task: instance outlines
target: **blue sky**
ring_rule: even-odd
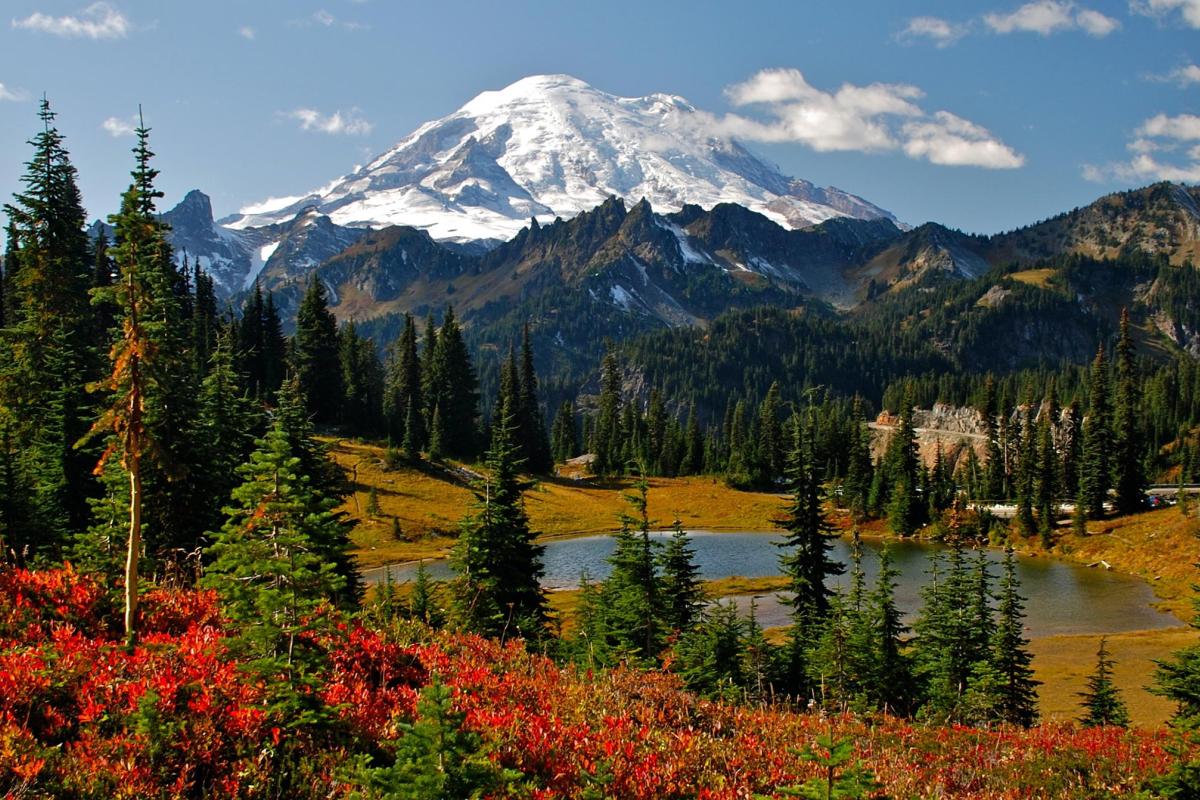
[[[369,0],[152,2],[137,0],[7,0],[0,22],[0,197],[17,188],[29,137],[37,130],[36,99],[45,91],[59,115],[92,217],[112,212],[129,177],[130,121],[143,104],[168,207],[192,187],[210,194],[218,216],[273,195],[300,194],[346,173],[429,119],[449,114],[478,93],[535,73],[567,73],[626,97],[661,91],[684,96],[701,109],[745,121],[749,146],[793,175],[859,194],[913,224],[933,220],[974,232],[1004,231],[1089,202],[1104,193],[1164,179],[1200,182],[1200,0],[920,2],[619,2],[392,2]],[[738,103],[737,87],[758,87],[757,104]],[[857,135],[874,125],[879,137]],[[856,135],[839,136],[849,123]]]

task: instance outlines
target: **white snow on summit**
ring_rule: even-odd
[[[627,99],[603,92],[565,74],[524,78],[498,91],[483,92],[450,116],[425,124],[369,164],[305,196],[270,200],[245,208],[229,227],[248,228],[289,220],[306,206],[314,206],[337,224],[347,226],[409,225],[427,230],[436,240],[510,239],[535,216],[542,223],[590,210],[612,194],[632,203],[645,197],[657,211],[677,210],[687,202],[708,208],[723,202],[738,203],[796,229],[836,216],[887,217],[891,214],[853,195],[789,178],[733,141],[709,134],[706,116],[680,97],[662,94]]]

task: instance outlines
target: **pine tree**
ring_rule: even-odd
[[[718,601],[705,610],[702,619],[682,636],[675,650],[673,669],[679,674],[690,691],[705,697],[735,701],[743,698],[745,688],[750,684],[747,668],[747,622],[739,615],[737,607],[732,601]]]
[[[601,389],[599,399],[599,405],[593,432],[595,460],[593,467],[594,472],[599,475],[620,474],[623,470],[623,464],[620,453],[622,444],[620,426],[621,402],[620,389],[621,389],[619,368],[615,353],[609,348],[604,357],[601,370]]]
[[[463,626],[482,635],[501,638],[520,637],[539,643],[547,636],[548,606],[540,581],[544,571],[541,558],[544,548],[535,542],[536,534],[530,531],[522,497],[524,486],[518,474],[521,464],[519,449],[513,437],[515,428],[513,408],[505,402],[498,410],[492,428],[492,442],[485,461],[488,476],[477,483],[473,490],[475,496],[474,511],[465,521],[452,559],[458,575],[455,588],[457,616]]]
[[[328,425],[338,421],[344,396],[343,377],[339,355],[339,340],[336,320],[328,308],[326,289],[323,282],[314,276],[310,281],[297,313],[296,330],[294,341],[294,368],[306,407],[316,423]]]
[[[985,475],[983,494],[984,499],[993,502],[1006,499],[1007,493],[1005,489],[1006,479],[1003,452],[1001,448],[996,419],[998,413],[995,382],[990,374],[985,381],[983,405],[980,410],[984,422],[986,442]]]
[[[35,151],[22,178],[24,187],[4,209],[10,223],[5,272],[5,327],[0,352],[0,413],[18,454],[12,477],[29,497],[27,526],[10,529],[9,540],[13,549],[55,556],[69,531],[83,529],[88,516],[87,498],[95,492],[89,472],[97,454],[72,448],[87,430],[95,409],[84,385],[101,377],[99,353],[101,339],[88,301],[94,270],[76,174],[47,100],[43,99],[39,112],[43,130],[29,142]]]
[[[651,539],[647,505],[648,483],[642,475],[635,484],[634,491],[624,496],[634,513],[621,513],[619,531],[614,535],[615,548],[608,560],[612,568],[609,576],[600,587],[598,594],[600,627],[604,638],[603,647],[617,659],[624,657],[647,664],[653,663],[662,650],[665,632],[663,622],[665,613],[661,578],[658,568],[657,546]]]
[[[437,593],[426,569],[423,560],[419,561],[410,599],[410,615],[412,619],[416,619],[433,628],[441,628],[445,623],[445,617],[443,611],[437,604]]]
[[[433,351],[428,369],[428,384],[426,388],[426,402],[440,414],[442,426],[440,444],[442,454],[458,458],[470,459],[477,455],[477,429],[478,401],[477,382],[463,338],[452,308],[448,307],[441,328],[437,333]]]
[[[199,429],[201,440],[205,443],[206,467],[196,479],[204,482],[204,493],[210,497],[221,498],[228,497],[235,486],[237,467],[246,461],[255,446],[255,430],[259,428],[261,414],[255,403],[245,394],[235,371],[233,355],[228,334],[220,334],[215,342],[200,390],[199,403]],[[208,513],[205,528],[214,529],[221,524],[221,519],[217,518],[220,508],[214,504],[208,504],[213,513]]]
[[[863,680],[866,697],[875,708],[897,714],[904,714],[911,711],[915,698],[915,689],[908,657],[903,652],[903,636],[909,629],[902,623],[902,615],[896,604],[895,591],[898,584],[899,571],[893,566],[889,547],[885,544],[879,554],[879,570],[874,588],[868,599],[868,617],[872,634],[873,656],[868,663]]]
[[[128,476],[128,532],[125,573],[125,633],[130,646],[136,639],[136,623],[143,526],[143,462],[170,459],[153,421],[151,403],[161,402],[165,393],[163,360],[174,355],[169,348],[169,315],[162,312],[170,306],[169,286],[164,286],[161,269],[167,249],[162,227],[153,214],[153,200],[161,194],[152,185],[157,172],[149,167],[148,129],[139,126],[133,182],[123,196],[120,212],[111,219],[117,234],[115,260],[120,273],[120,283],[112,289],[121,315],[121,337],[114,343],[110,355],[112,371],[109,377],[91,387],[105,392],[110,402],[85,438],[106,434],[106,447],[94,471],[103,474],[115,456]]]
[[[1085,712],[1079,723],[1086,727],[1108,726],[1127,727],[1129,723],[1128,711],[1112,679],[1114,662],[1111,658],[1106,646],[1106,637],[1101,637],[1097,655],[1096,669],[1086,682],[1086,691],[1078,694]]]
[[[867,514],[869,497],[872,480],[872,465],[870,451],[870,434],[865,422],[862,398],[856,395],[853,402],[853,408],[849,447],[847,454],[846,476],[843,486],[845,502],[855,522],[863,520]]]
[[[816,642],[821,630],[829,618],[831,593],[825,582],[828,577],[842,573],[845,567],[830,557],[833,539],[832,528],[824,515],[821,479],[814,459],[812,430],[804,431],[797,418],[792,425],[792,445],[788,460],[788,476],[792,484],[791,496],[782,517],[775,522],[788,533],[779,545],[786,551],[779,557],[781,571],[787,578],[791,598],[793,623],[788,644],[788,682],[793,692],[799,693],[805,688],[806,653]]]
[[[679,469],[679,475],[695,475],[703,473],[705,469],[705,445],[698,418],[695,405],[693,402],[689,408],[686,427],[684,435],[684,445],[683,460]]]
[[[519,777],[519,773],[501,768],[489,757],[489,750],[478,733],[467,729],[465,713],[454,708],[453,691],[435,678],[421,693],[415,722],[400,724],[404,735],[398,740],[393,765],[360,770],[361,800],[460,800],[493,796],[502,791]]]
[[[1078,482],[1080,487],[1078,503],[1082,508],[1082,513],[1093,520],[1103,517],[1110,486],[1110,466],[1111,430],[1109,406],[1108,367],[1104,349],[1102,344],[1092,364],[1088,387],[1089,411],[1083,421],[1081,453]]]
[[[756,456],[751,473],[752,480],[759,486],[766,486],[776,478],[782,476],[784,471],[784,437],[779,417],[781,406],[778,382],[773,382],[759,408],[758,421],[758,440],[756,446]]]
[[[207,374],[211,357],[216,346],[219,326],[214,285],[213,279],[202,270],[197,259],[191,274],[194,296],[191,311],[191,326],[190,345],[195,383],[200,384]]]
[[[1118,512],[1124,514],[1133,513],[1144,508],[1146,480],[1142,464],[1144,449],[1143,434],[1140,419],[1139,377],[1134,361],[1128,311],[1123,308],[1116,354],[1116,379],[1112,426],[1112,455],[1113,487],[1116,492],[1115,504]]]
[[[538,397],[538,380],[535,369],[529,327],[527,322],[523,329],[520,365],[518,379],[518,440],[525,458],[525,469],[532,473],[543,474],[552,471],[553,461],[545,424]]]
[[[212,559],[202,583],[220,593],[224,609],[235,622],[247,623],[238,638],[239,645],[268,670],[278,662],[292,681],[304,639],[302,635],[312,625],[311,617],[321,603],[334,598],[344,590],[344,581],[334,562],[324,557],[328,542],[344,539],[343,524],[333,509],[337,502],[313,490],[309,477],[301,472],[303,460],[295,453],[284,420],[277,420],[246,463],[238,471],[244,482],[234,490],[227,523],[213,537],[208,556]]]
[[[577,455],[579,450],[577,437],[576,420],[573,405],[570,400],[564,400],[555,417],[551,433],[551,446],[554,460],[561,463],[569,460]]]
[[[1055,405],[1049,402],[1047,411],[1038,423],[1037,438],[1038,465],[1035,486],[1035,494],[1038,513],[1038,527],[1043,547],[1048,549],[1053,546],[1053,535],[1056,524],[1058,481],[1061,471],[1054,444],[1051,408]]]
[[[999,591],[996,626],[992,638],[991,664],[998,677],[998,695],[997,715],[1002,721],[1025,727],[1031,726],[1037,720],[1037,700],[1036,687],[1040,682],[1033,678],[1032,657],[1028,649],[1028,641],[1024,636],[1024,600],[1019,593],[1019,582],[1016,575],[1016,560],[1012,549],[1008,548],[1005,553],[1004,565]]]
[[[1015,478],[1016,512],[1015,522],[1019,531],[1024,535],[1032,535],[1037,528],[1033,513],[1038,470],[1037,457],[1038,453],[1035,417],[1036,410],[1033,402],[1031,398],[1021,407],[1021,422],[1018,438],[1018,460]]]
[[[695,554],[690,545],[690,536],[683,530],[681,521],[675,520],[674,532],[659,556],[665,612],[665,622],[668,628],[677,631],[688,631],[698,620],[704,601],[704,591],[699,568],[695,562]]]
[[[885,454],[886,476],[891,483],[887,505],[887,514],[890,527],[898,536],[909,536],[915,533],[924,521],[925,511],[918,494],[921,483],[919,474],[920,468],[913,417],[911,397],[906,396],[900,415],[899,424]]]
[[[424,447],[426,438],[421,410],[425,407],[421,382],[421,367],[417,349],[417,335],[415,321],[410,314],[406,314],[404,330],[392,349],[386,376],[383,409],[389,435],[396,442],[405,442],[405,451],[411,451],[410,456]]]
[[[285,380],[278,393],[278,403],[274,413],[276,423],[287,436],[290,453],[299,459],[298,472],[306,478],[309,487],[317,502],[335,508],[349,495],[351,490],[343,470],[329,455],[325,446],[316,440],[297,375]],[[337,605],[348,610],[355,609],[362,594],[362,583],[355,559],[350,553],[349,532],[354,525],[344,511],[332,514],[334,524],[323,525],[320,529],[322,536],[314,541],[312,546],[323,562],[331,564],[340,580],[340,589],[330,599]]]

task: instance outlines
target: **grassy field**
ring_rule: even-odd
[[[385,468],[382,448],[345,441],[331,442],[333,456],[349,471],[356,490],[344,507],[358,522],[352,535],[360,562],[365,566],[445,556],[454,543],[459,523],[473,498],[461,475],[433,468]],[[1200,553],[1200,521],[1184,518],[1176,507],[1088,524],[1087,536],[1077,536],[1064,526],[1051,556],[1091,565],[1107,564],[1112,568],[1149,581],[1164,608],[1184,620],[1192,619],[1191,601]],[[660,528],[669,526],[677,516],[688,528],[738,530],[770,530],[784,500],[773,494],[734,491],[713,478],[651,479],[648,509]],[[525,496],[532,527],[548,537],[615,530],[618,514],[626,507],[621,495],[631,487],[628,481],[602,482],[569,477],[541,481]],[[1115,679],[1137,724],[1151,727],[1165,721],[1172,711],[1169,703],[1145,691],[1153,676],[1154,663],[1200,637],[1181,623],[1180,628],[1108,636],[1109,649],[1117,663]],[[1094,665],[1099,636],[1052,636],[1032,642],[1043,716],[1052,719],[1070,719],[1078,716],[1078,693]],[[709,596],[770,593],[781,589],[782,578],[733,578],[708,583]],[[580,597],[576,591],[555,591],[549,598],[568,631]],[[370,489],[374,486],[381,512],[373,518],[365,513]],[[863,527],[864,536],[886,536],[886,524],[876,521]],[[835,513],[832,519],[839,528],[850,528],[846,516]],[[1020,544],[1022,552],[1041,552],[1033,540]],[[400,523],[401,538],[393,537],[393,518]],[[770,638],[780,638],[782,630],[773,630]]]
[[[365,567],[445,556],[453,544],[461,520],[470,507],[472,495],[460,476],[433,467],[386,469],[382,448],[342,440],[330,443],[333,456],[348,471],[356,489],[343,508],[358,522],[352,536],[360,563]],[[688,529],[761,530],[773,528],[772,519],[779,514],[783,500],[773,494],[735,491],[715,478],[651,478],[647,507],[655,527],[668,528],[677,517]],[[632,487],[629,481],[598,481],[553,478],[540,481],[526,495],[526,508],[533,529],[548,537],[611,531],[618,527],[617,515],[628,508],[621,495]],[[371,518],[366,513],[369,492],[374,486],[381,513]],[[401,539],[393,536],[393,518],[400,524]]]

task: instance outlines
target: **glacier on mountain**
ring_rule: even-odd
[[[733,140],[712,135],[704,121],[709,118],[680,97],[664,94],[629,99],[605,93],[567,75],[544,75],[525,78],[497,91],[485,91],[449,116],[425,124],[371,162],[307,195],[263,201],[222,222],[237,230],[287,222],[310,206],[338,225],[350,227],[412,226],[428,231],[435,239],[460,242],[509,239],[535,218],[543,224],[590,210],[612,195],[633,203],[645,197],[656,209],[679,210],[686,202],[708,208],[720,203],[736,203],[763,214],[789,228],[801,228],[838,216],[894,219],[891,214],[851,194],[789,178]]]

